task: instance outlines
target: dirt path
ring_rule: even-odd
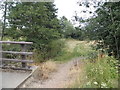
[[[27,82],[25,83],[27,84],[23,85],[23,87],[28,88],[62,88],[67,87],[67,85],[74,81],[76,78],[75,79],[76,75],[75,75],[71,77],[70,74],[71,69],[79,63],[80,59],[83,59],[81,58],[76,58],[74,59],[73,59],[70,61],[66,63],[62,64],[60,64],[59,69],[58,67],[57,72],[51,73],[52,74],[48,77],[50,78],[44,81],[36,80],[35,80],[31,78],[32,79]]]
[[[64,88],[66,87],[76,79],[77,75],[77,74],[76,72],[72,72],[72,71],[76,71],[75,70],[76,65],[77,67],[78,65],[82,58],[83,59],[82,57],[77,57],[79,58],[75,58],[66,63],[60,64],[56,67],[58,67],[56,72],[51,73],[48,78],[49,79],[43,80],[36,80],[33,78],[31,78],[21,87],[26,88]],[[67,43],[68,48],[66,49],[69,50],[71,53],[73,50],[76,46],[78,44],[83,43],[80,41],[72,40],[68,40]],[[71,75],[71,72],[73,73]],[[72,70],[73,68],[74,70]],[[80,70],[79,68],[78,70]]]

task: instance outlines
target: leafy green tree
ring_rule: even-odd
[[[86,28],[88,34],[86,35],[91,39],[96,40],[103,41],[101,45],[101,43],[99,44],[102,48],[107,49],[108,53],[109,53],[113,52],[115,57],[118,58],[120,58],[120,16],[119,18],[120,14],[120,10],[119,12],[120,6],[119,7],[120,3],[120,2],[105,2],[105,3],[98,8],[97,8],[96,12],[97,16],[92,18],[87,21],[88,25],[87,23]]]
[[[72,38],[80,40],[85,40],[86,38],[86,36],[85,29],[80,27],[75,27],[74,37]]]
[[[34,43],[33,46],[34,49],[39,50],[41,51],[41,55],[45,56],[42,58],[46,59],[45,58],[48,52],[50,47],[49,45],[52,41],[60,38],[60,32],[59,34],[60,27],[59,20],[57,18],[56,13],[57,9],[55,9],[55,5],[53,3],[49,2],[18,2],[16,3],[12,3],[12,4],[8,9],[8,13],[7,17],[8,23],[8,27],[5,31],[6,38],[7,37],[11,37],[14,39],[12,40],[25,41],[32,41]]]
[[[61,19],[61,27],[62,25],[61,34],[66,38],[72,38],[74,35],[75,29],[72,23],[69,21],[67,19],[64,15]]]

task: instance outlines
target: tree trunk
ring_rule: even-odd
[[[7,0],[6,0],[5,5],[4,14],[3,27],[1,39],[1,42],[3,40],[5,28],[6,28],[6,18],[7,6]]]

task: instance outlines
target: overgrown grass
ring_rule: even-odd
[[[87,62],[84,64],[84,68],[82,68],[83,70],[82,75],[81,72],[78,78],[74,84],[72,85],[71,86],[71,87],[76,88],[118,88],[118,69],[117,64],[118,64],[117,60],[111,57],[108,57],[108,56],[104,58],[99,59],[101,60],[96,60],[96,62],[94,63],[89,62],[88,60],[84,62]]]
[[[62,50],[64,51],[60,52],[62,53],[58,55],[60,56],[55,57],[54,60],[55,61],[62,62],[66,62],[70,60],[72,57],[73,59],[72,53]]]
[[[88,81],[83,87],[92,88],[117,88],[118,86],[118,73],[117,60],[114,59],[114,58],[106,56],[105,58],[100,58],[102,59],[98,60],[94,63],[87,63],[86,66],[87,82]]]
[[[94,49],[89,44],[85,43],[79,43],[81,44],[77,44],[73,51],[71,56],[76,57],[86,57],[86,59],[82,61],[85,63],[83,63],[83,67],[81,68],[79,68],[81,72],[80,71],[79,76],[74,83],[75,84],[73,84],[68,87],[77,88],[117,88],[118,86],[118,62],[115,58],[107,56],[107,55],[104,57],[100,58],[100,57],[98,58],[99,55],[98,54],[96,50],[92,50]]]
[[[59,61],[66,62],[72,59],[72,58],[79,57],[84,57],[92,59],[93,58],[97,57],[97,52],[96,51],[91,49],[91,47],[88,47],[87,43],[88,45],[88,43],[84,41],[76,41],[76,44],[72,45],[68,48],[69,45],[67,43],[66,47],[67,48],[64,48],[60,54],[58,54],[60,55],[53,59],[56,61]],[[71,48],[72,46],[72,50],[70,50]],[[67,40],[65,41],[67,42]],[[68,41],[70,41],[69,39]],[[74,40],[73,42],[75,42]]]
[[[88,45],[89,43],[85,41],[81,41],[70,39],[62,39],[60,40],[51,42],[51,46],[50,44],[51,50],[48,50],[50,51],[46,53],[48,58],[46,60],[52,59],[53,60],[59,62],[63,62],[63,63],[68,61],[72,59],[72,58],[79,57],[86,57],[93,58],[97,56],[97,52],[94,51],[96,50],[92,50],[90,46],[89,48]],[[33,60],[35,60],[37,62],[43,62],[45,61],[42,56],[43,56],[45,55],[41,55],[41,51],[36,50],[34,55]]]
[[[57,57],[54,58],[54,61],[57,61],[66,62],[72,59],[72,58],[79,57],[86,57],[86,59],[82,61],[83,63],[82,68],[79,68],[80,70],[79,76],[73,84],[68,87],[77,88],[117,88],[118,86],[118,69],[117,65],[118,63],[116,59],[115,58],[106,56],[102,58],[98,58],[99,55],[98,54],[96,50],[92,50],[94,49],[91,47],[90,48],[90,44],[84,41],[80,42],[82,41],[74,41],[71,43],[71,42],[69,39],[70,43],[66,44],[66,47],[62,49],[62,50]],[[70,45],[69,44],[72,44],[73,42],[73,45],[68,46]],[[65,40],[66,42],[68,41],[66,40]],[[71,48],[72,46],[72,49],[69,49]],[[69,46],[69,48],[67,47]]]

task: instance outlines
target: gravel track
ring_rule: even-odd
[[[80,59],[84,59],[80,57],[76,58],[75,58],[68,62],[63,64],[60,64],[56,72],[54,72],[50,74],[48,79],[44,80],[40,81],[42,80],[36,80],[33,78],[29,78],[31,79],[26,82],[25,83],[21,88],[62,88],[67,87],[67,83],[68,85],[69,83],[74,81],[76,79],[75,76],[75,75],[71,77],[70,76],[70,72],[71,68],[75,66],[79,63]]]

